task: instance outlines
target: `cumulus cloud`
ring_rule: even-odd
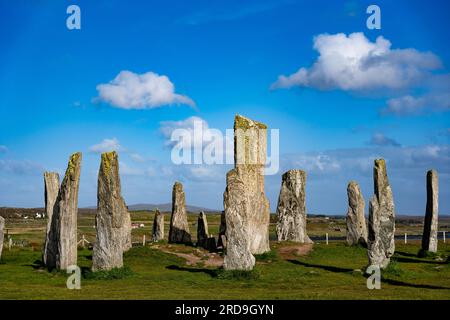
[[[153,72],[147,72],[143,74],[138,74],[128,71],[121,71],[113,80],[108,83],[97,85],[98,96],[96,99],[110,104],[115,107],[126,109],[148,109],[160,107],[165,105],[180,104],[185,104],[191,106],[195,106],[194,101],[189,97],[175,93],[175,86],[166,75],[159,75]]]
[[[391,99],[387,100],[387,106],[381,110],[381,115],[393,114],[398,116],[415,115],[421,114],[430,111],[437,112],[450,111],[450,93],[444,93],[442,94],[429,94],[417,97],[409,95],[404,96]]]
[[[116,137],[111,139],[105,138],[103,141],[90,147],[89,150],[94,153],[98,153],[114,151],[122,151],[124,150],[119,141]]]
[[[213,150],[216,152],[215,157],[222,158],[224,162],[226,157],[233,156],[233,138],[225,135],[226,133],[209,127],[209,124],[203,119],[199,117],[193,116],[186,119],[178,121],[164,121],[160,123],[160,131],[165,140],[163,144],[167,147],[173,147],[176,145],[182,148],[187,149],[202,151],[207,148],[212,150],[213,144],[218,147]],[[181,130],[177,132],[183,133],[183,139],[174,139],[173,134],[175,130]]]
[[[384,135],[380,133],[374,133],[368,143],[371,145],[378,146],[392,146],[397,147],[401,145],[395,140]]]
[[[417,84],[429,75],[431,71],[441,68],[441,60],[431,52],[421,52],[411,48],[405,49],[391,49],[391,42],[380,35],[373,43],[362,33],[354,33],[347,35],[343,33],[337,34],[320,34],[314,38],[314,49],[319,52],[319,56],[314,64],[308,68],[302,67],[294,73],[288,76],[280,75],[277,81],[272,84],[271,89],[298,87],[309,87],[323,90],[338,89],[349,91],[363,91],[377,89],[398,89],[407,88]]]

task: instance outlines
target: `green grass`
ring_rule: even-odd
[[[15,242],[25,240],[29,246],[15,247],[10,251],[5,245],[0,263],[0,299],[217,299],[450,299],[450,243],[439,242],[437,254],[419,257],[420,241],[409,241],[406,245],[401,241],[396,241],[396,252],[389,267],[382,272],[381,290],[368,290],[366,286],[367,276],[363,272],[367,266],[367,254],[365,248],[347,246],[342,242],[332,241],[327,245],[320,241],[307,256],[292,256],[288,259],[278,251],[284,246],[291,246],[296,244],[271,242],[272,251],[256,256],[256,266],[253,272],[231,272],[215,267],[204,267],[205,257],[194,266],[186,264],[184,259],[158,250],[156,246],[169,246],[165,241],[150,245],[134,247],[124,255],[124,268],[100,273],[90,271],[92,260],[92,250],[84,249],[78,251],[78,266],[82,269],[81,290],[70,290],[66,288],[67,274],[63,271],[47,271],[41,267],[41,250],[45,232],[45,220],[12,221],[8,220],[7,227]],[[308,219],[308,235],[345,236],[345,221],[341,219]],[[133,242],[141,243],[143,234],[150,242],[153,211],[132,212],[133,223],[144,223],[146,227],[132,230]],[[84,234],[88,241],[95,242],[94,214],[82,214],[78,220],[78,237]],[[209,232],[217,236],[220,223],[220,214],[208,215]],[[171,244],[168,250],[197,255],[195,247]],[[188,214],[188,222],[195,242],[197,214]],[[275,240],[275,224],[273,218],[270,227],[270,237]],[[412,227],[399,225],[397,230],[413,233]],[[168,235],[170,215],[166,214],[165,219],[166,240]]]
[[[78,264],[83,271],[81,282],[81,290],[70,290],[66,288],[67,275],[63,272],[50,272],[41,268],[39,263],[41,252],[33,247],[15,248],[10,251],[4,250],[0,267],[0,299],[450,299],[450,266],[445,262],[450,253],[450,244],[440,244],[438,255],[444,258],[444,261],[417,257],[420,243],[397,244],[397,251],[389,268],[382,272],[382,281],[381,290],[368,290],[366,286],[366,276],[361,272],[367,265],[366,251],[359,247],[350,247],[338,242],[332,242],[328,245],[318,243],[308,255],[286,260],[276,251],[284,244],[272,243],[273,250],[267,254],[258,256],[256,268],[251,272],[232,272],[217,268],[206,268],[200,265],[192,266],[185,265],[185,260],[174,255],[162,252],[149,246],[134,247],[124,255],[125,268],[104,273],[90,273],[92,251],[86,249],[78,251],[79,257]],[[186,249],[182,246],[172,245],[177,248]]]

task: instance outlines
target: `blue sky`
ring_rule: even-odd
[[[450,76],[449,1],[376,1],[381,9],[381,30],[368,30],[366,9],[373,1],[112,1],[12,1],[0,0],[0,120],[0,206],[43,206],[43,170],[54,170],[63,175],[70,153],[83,151],[79,206],[90,206],[96,204],[96,181],[101,151],[116,149],[119,153],[123,195],[128,204],[170,202],[174,180],[183,182],[189,204],[221,209],[226,173],[230,166],[176,166],[171,162],[167,128],[189,127],[191,117],[199,117],[209,128],[232,129],[234,115],[238,113],[263,122],[280,131],[280,172],[266,178],[266,190],[273,211],[276,207],[281,173],[294,168],[307,170],[307,208],[310,213],[344,214],[347,206],[346,187],[349,180],[358,180],[367,202],[373,191],[372,172],[373,158],[386,158],[398,214],[423,214],[425,207],[425,174],[428,169],[437,168],[440,179],[440,213],[450,215]],[[75,3],[81,8],[81,30],[69,30],[66,26],[66,7]],[[162,96],[151,90],[153,83],[164,89]]]

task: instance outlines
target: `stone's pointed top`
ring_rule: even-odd
[[[433,169],[431,169],[427,171],[427,175],[436,175],[437,177],[438,173],[437,170]]]
[[[359,185],[356,181],[352,180],[348,183],[348,188],[350,188],[352,186],[359,186]]]
[[[81,161],[82,157],[82,153],[81,152],[77,152],[75,153],[74,153],[70,156],[67,169],[65,175],[65,177],[70,176],[74,176],[75,172],[75,169],[80,166]]]
[[[103,173],[108,174],[111,168],[113,163],[118,163],[118,156],[115,150],[111,152],[105,152],[101,154],[101,169]]]
[[[374,163],[375,168],[380,169],[386,171],[386,163],[384,159],[376,159],[375,158]]]
[[[282,176],[282,178],[283,180],[287,178],[288,176],[299,175],[306,176],[306,172],[302,170],[298,169],[293,169],[286,171]]]
[[[240,115],[237,114],[235,115],[234,130],[241,129],[246,130],[252,128],[267,129],[267,125],[264,124],[260,122],[253,120],[250,119]]]
[[[174,183],[173,190],[182,191],[183,191],[183,186],[181,182],[177,181]]]

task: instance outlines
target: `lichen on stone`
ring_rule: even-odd
[[[237,114],[235,117],[234,128],[234,130],[241,129],[246,130],[253,127],[256,127],[260,129],[267,129],[267,126],[264,124],[260,122],[249,119],[243,116]]]

